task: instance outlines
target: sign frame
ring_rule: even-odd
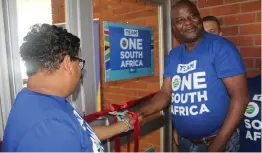
[[[122,80],[127,79],[142,77],[149,76],[153,76],[155,73],[155,68],[154,57],[155,53],[154,44],[154,36],[153,29],[147,27],[130,25],[131,24],[123,24],[104,21],[103,23],[104,49],[104,54],[105,74],[105,82]],[[149,45],[150,53],[150,57],[142,57],[145,58],[151,58],[146,60],[150,60],[150,65],[146,67],[128,68],[124,69],[112,70],[111,61],[112,56],[109,54],[113,52],[110,49],[110,43],[113,43],[111,42],[110,41],[110,27],[115,28],[124,29],[123,32],[123,38],[125,29],[135,30],[140,31],[148,31],[150,34],[150,47]],[[120,46],[120,41],[119,43],[119,48]],[[144,49],[143,52],[145,52]]]

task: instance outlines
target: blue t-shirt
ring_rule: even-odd
[[[261,90],[261,75],[258,76],[253,78],[249,78],[248,80],[248,84],[250,96],[250,102],[247,107],[244,117],[240,124],[240,146],[239,151],[242,152],[261,152],[261,132],[262,128],[261,113],[261,109],[260,111],[262,99]]]
[[[22,89],[18,95],[11,110],[5,130],[3,142],[3,151],[6,152],[103,152],[103,148],[100,141],[91,128],[68,102],[64,98],[56,96],[46,95],[34,92],[27,89]]]
[[[229,77],[245,73],[245,68],[238,50],[230,41],[222,37],[205,32],[203,37],[193,51],[187,52],[184,44],[172,49],[165,63],[165,68],[164,77],[170,77],[172,86],[172,95],[171,100],[172,106],[173,122],[175,127],[181,136],[188,138],[200,138],[216,134],[220,130],[228,111],[230,101],[230,97],[224,84],[222,78]]]

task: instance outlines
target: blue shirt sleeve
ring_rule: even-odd
[[[24,136],[19,144],[17,151],[20,152],[81,152],[81,144],[76,131],[70,124],[65,121],[63,121],[55,119],[51,119],[43,122],[37,125]]]
[[[164,77],[170,77],[171,75],[171,56],[172,52],[171,50],[168,56],[165,61],[164,70],[163,78]]]
[[[242,60],[242,57],[241,57],[239,52],[235,45],[232,44],[232,43],[225,40],[225,41],[221,43],[215,44],[215,60],[214,64],[216,71],[218,77],[221,78],[231,77],[237,75],[242,74],[246,72],[245,67]]]

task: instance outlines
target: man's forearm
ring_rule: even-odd
[[[142,107],[138,112],[140,116],[145,117],[158,112],[162,110],[168,106],[170,102],[170,97],[167,93],[160,91],[149,101],[149,102],[142,106]]]
[[[225,147],[227,143],[232,135],[236,130],[239,124],[239,123],[243,116],[248,103],[249,102],[248,97],[247,98],[239,99],[231,99],[231,100],[228,113],[223,125],[220,131],[214,140],[216,144],[217,145],[222,147],[223,146]]]

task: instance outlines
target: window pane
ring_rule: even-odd
[[[18,27],[18,34],[19,38],[18,42],[20,47],[23,42],[23,38],[27,33],[32,25],[39,23],[45,23],[52,24],[52,13],[51,0],[17,0],[17,7]],[[22,85],[26,86],[27,75],[26,74],[26,69],[24,65],[24,63],[21,59],[21,63],[20,65],[22,76],[23,82],[24,84]]]

